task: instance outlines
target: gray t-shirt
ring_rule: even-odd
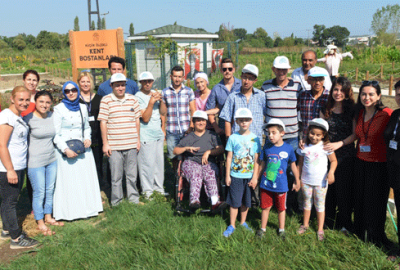
[[[184,153],[186,160],[191,160],[200,164],[202,163],[202,157],[205,152],[212,149],[216,148],[216,146],[221,145],[221,143],[215,133],[208,130],[206,130],[204,134],[200,137],[193,132],[182,138],[176,147],[188,147],[186,146],[195,147],[201,147],[198,151],[193,154],[187,151]],[[208,161],[211,162],[215,162],[215,156],[210,155]]]
[[[42,167],[48,165],[56,160],[55,152],[55,148],[53,143],[53,139],[55,135],[55,130],[53,120],[53,116],[52,112],[48,112],[48,116],[44,119],[35,116],[31,113],[25,116],[23,119],[28,125],[30,128],[29,133],[28,164],[28,168],[35,168]]]

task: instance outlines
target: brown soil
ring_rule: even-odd
[[[23,85],[22,77],[22,73],[17,75],[0,75],[0,91],[3,90],[12,90],[15,86],[19,85]],[[67,78],[54,77],[52,74],[47,73],[49,74],[40,74],[40,79],[39,86],[45,85],[44,80],[51,80],[56,84],[60,84],[61,82],[65,82],[69,79]],[[73,77],[69,78],[72,79],[72,78]]]

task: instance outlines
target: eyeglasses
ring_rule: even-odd
[[[362,81],[362,86],[366,86],[373,85],[371,86],[375,87],[379,86],[379,82],[377,81]]]
[[[222,68],[223,72],[226,72],[228,69],[230,73],[231,72],[233,71],[233,68],[231,67],[227,68]]]
[[[73,93],[77,93],[78,91],[78,89],[77,88],[73,88],[71,89],[65,89],[64,92],[66,94],[68,94],[72,92]]]

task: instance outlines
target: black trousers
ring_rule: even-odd
[[[399,242],[400,244],[400,230],[399,232],[400,224],[400,216],[399,218],[400,212],[400,166],[393,161],[388,161],[387,164],[389,177],[390,181],[390,185],[393,189],[394,195],[394,199],[396,208],[397,216],[398,216],[397,221],[398,232],[397,233]]]
[[[9,184],[8,181],[6,172],[0,172],[0,195],[2,199],[1,205],[0,207],[3,226],[3,231],[9,231],[11,238],[14,239],[18,238],[21,234],[21,229],[18,225],[18,221],[16,207],[18,202],[18,198],[24,182],[25,170],[16,171],[18,178],[18,184]]]
[[[339,229],[343,227],[351,231],[353,230],[352,214],[354,206],[354,191],[355,187],[354,172],[355,157],[349,157],[351,158],[338,159],[338,165],[335,174],[335,181],[328,189],[326,199],[326,204],[325,213],[326,211],[325,225],[331,228],[337,228]]]
[[[380,244],[387,239],[384,229],[386,218],[386,207],[388,199],[389,191],[388,175],[387,171],[386,162],[369,162],[363,161],[357,158],[355,162],[355,194],[354,217],[354,232],[360,239],[372,242],[376,244]]]
[[[96,144],[91,146],[96,165],[96,168],[99,182],[100,190],[104,192],[109,200],[111,199],[111,173],[108,162],[106,162],[106,173],[106,177],[104,177],[103,168],[103,157],[102,144]]]

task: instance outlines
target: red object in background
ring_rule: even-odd
[[[192,49],[185,49],[185,77],[186,81],[188,79],[193,80],[196,73],[200,72],[200,49],[196,48]],[[194,69],[194,70],[191,69],[195,68]]]
[[[221,49],[213,49],[212,52],[212,72],[215,72],[219,70],[221,61],[223,56],[223,52],[224,50],[223,48]]]

